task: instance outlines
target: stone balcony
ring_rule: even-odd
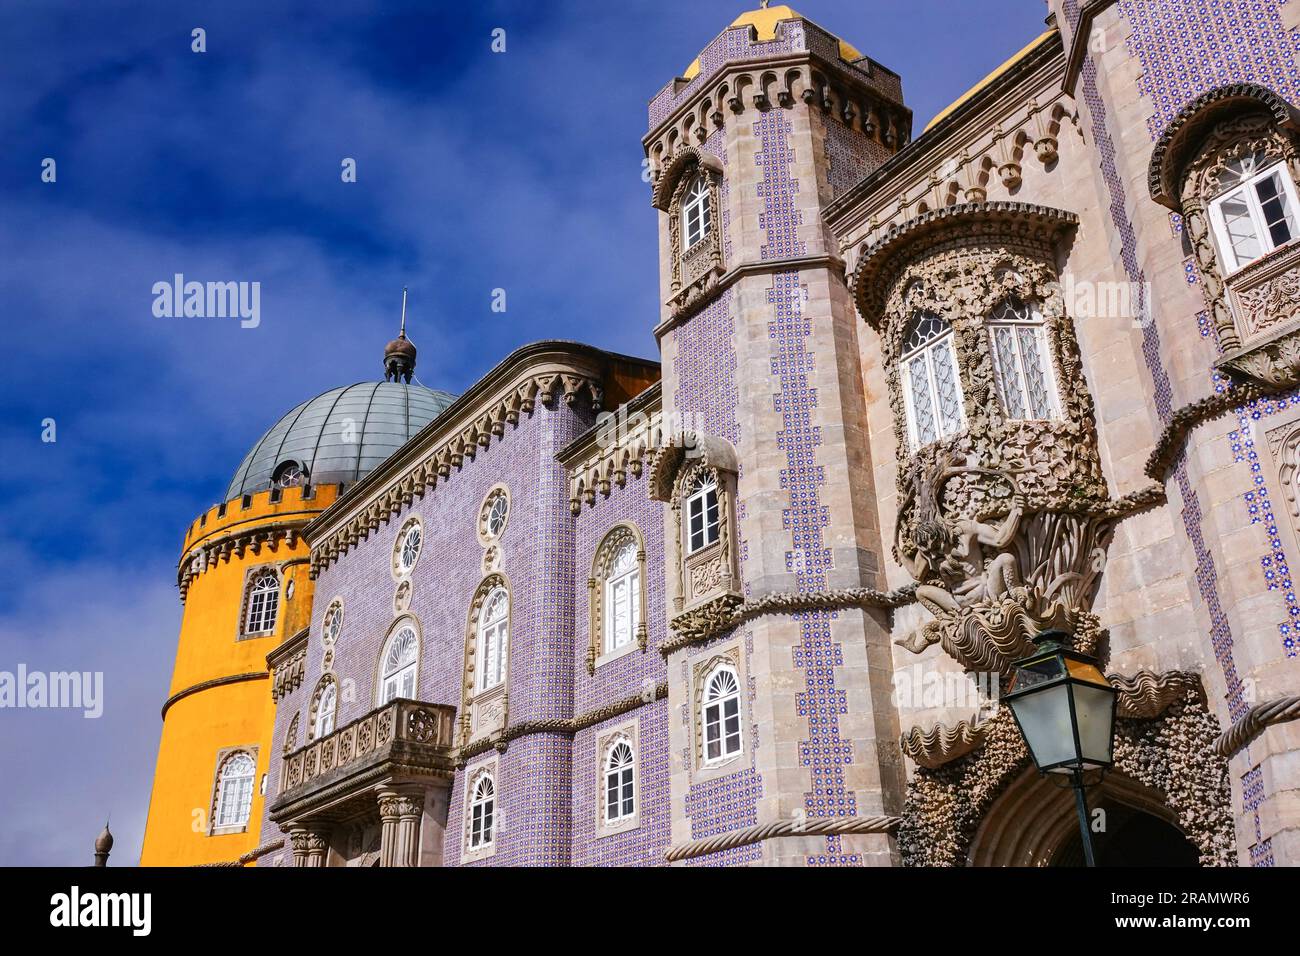
[[[384,824],[392,823],[395,840],[398,816],[389,821],[389,811],[411,817],[418,831],[426,791],[447,789],[455,771],[452,757],[455,708],[406,699],[396,699],[282,757],[280,794],[270,808],[269,817],[294,839],[296,858],[300,834],[321,856],[322,862],[305,862],[300,865],[322,865],[328,850],[330,832],[340,823],[377,813]],[[400,855],[410,862],[399,862],[385,826],[385,856],[391,865],[413,865],[418,847],[405,845]],[[402,842],[418,839],[418,834],[405,837]]]
[[[1217,365],[1270,386],[1285,387],[1300,381],[1300,242],[1292,242],[1229,276],[1224,291],[1240,345],[1226,352]]]

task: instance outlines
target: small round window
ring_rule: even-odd
[[[308,480],[308,475],[306,471],[298,462],[291,460],[286,460],[276,467],[272,480],[273,485],[278,488],[285,488],[301,486],[306,484]]]
[[[481,510],[479,526],[480,536],[486,544],[492,542],[501,536],[507,524],[510,504],[508,492],[503,486],[499,486],[491,491],[485,500]]]
[[[394,547],[393,562],[393,571],[396,578],[401,579],[409,575],[417,563],[422,547],[422,526],[418,518],[412,517],[403,524]]]

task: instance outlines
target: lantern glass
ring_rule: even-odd
[[[1069,698],[1070,689],[1067,683],[1061,682],[1030,691],[1020,696],[1007,698],[1036,764],[1043,769],[1074,761],[1076,753]]]
[[[1112,752],[1115,696],[1113,689],[1079,683],[1072,686],[1079,741],[1079,758],[1087,769],[1108,766],[1113,762]]]

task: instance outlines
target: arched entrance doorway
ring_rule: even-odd
[[[1084,866],[1074,791],[1041,776],[1031,767],[1022,772],[993,805],[972,840],[968,863],[978,866]],[[1099,785],[1089,788],[1087,798],[1093,830],[1093,842],[1097,866],[1199,866],[1199,852],[1177,826],[1177,821],[1163,794],[1113,771]]]

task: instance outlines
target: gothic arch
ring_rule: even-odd
[[[661,171],[652,195],[652,205],[664,212],[668,212],[679,182],[697,169],[705,170],[719,177],[723,176],[723,166],[719,159],[711,153],[693,145],[677,149]]]

